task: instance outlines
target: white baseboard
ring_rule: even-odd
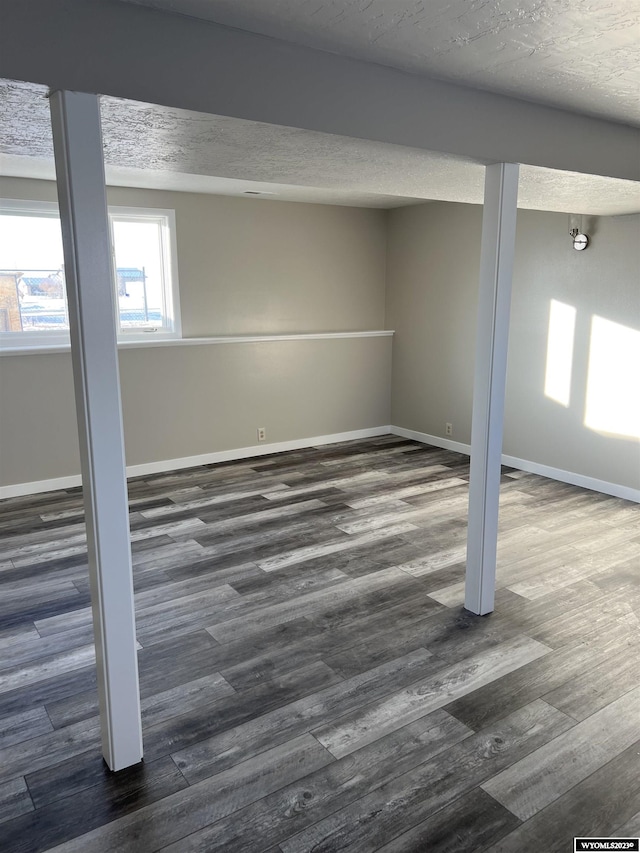
[[[503,464],[526,472],[540,475],[555,480],[634,502],[640,503],[640,490],[606,481],[523,459],[503,454],[502,459]],[[392,425],[389,429],[393,434],[445,449],[454,451],[470,456],[471,449],[470,445]]]
[[[503,454],[502,459],[503,464],[530,473],[538,474],[555,480],[634,502],[640,503],[640,490],[571,472],[534,462]]]
[[[208,464],[245,459],[277,453],[390,434],[392,429],[387,425],[326,435],[245,447],[173,459],[127,466],[127,478],[166,472]],[[0,486],[0,499],[11,498],[76,487],[81,485],[80,474],[39,481]]]
[[[469,457],[471,449],[469,445],[465,444],[448,439],[392,425],[389,428],[392,434],[420,442],[467,455]]]
[[[127,477],[142,476],[221,462],[240,460],[269,454],[391,434],[470,456],[470,445],[444,438],[392,425],[376,427],[333,434],[213,452],[199,455],[127,466]],[[640,490],[628,487],[511,456],[502,455],[503,464],[525,471],[634,502],[640,503]],[[11,485],[0,486],[0,499],[23,496],[81,486],[81,476],[75,475],[52,479]]]
[[[314,447],[353,440],[376,437],[390,433],[390,426],[383,426],[307,438],[251,446],[221,451],[217,451],[200,455],[149,463],[127,466],[127,477],[142,476],[210,464],[238,460],[294,450]]]
[[[0,499],[12,498],[65,489],[73,488],[81,485],[81,479],[80,474],[44,480],[0,486]]]

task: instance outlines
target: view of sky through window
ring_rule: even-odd
[[[0,213],[0,333],[14,333],[29,345],[23,333],[29,333],[29,340],[36,335],[67,334],[69,328],[60,219],[54,206],[42,204],[42,214],[35,202],[33,210],[12,210],[8,201],[8,207]],[[173,319],[170,302],[171,274],[168,257],[169,217],[160,212],[110,209],[110,224],[113,247],[113,279],[120,332],[173,330]]]

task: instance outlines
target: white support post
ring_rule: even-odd
[[[465,608],[479,616],[491,612],[494,607],[500,480],[507,355],[512,277],[514,256],[519,166],[515,164],[499,163],[486,167],[480,270],[480,280],[473,406],[465,599]]]
[[[51,116],[63,242],[77,417],[79,434],[97,669],[103,755],[111,771],[138,763],[143,757],[125,463],[114,307],[113,277],[105,190],[99,103],[96,95],[56,90],[50,97]]]

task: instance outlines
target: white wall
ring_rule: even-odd
[[[640,488],[640,435],[625,435],[622,424],[633,405],[640,418],[640,360],[631,356],[640,343],[640,216],[587,219],[593,242],[585,253],[574,252],[568,233],[568,218],[563,214],[519,210],[510,331],[504,443],[504,454],[587,477],[636,489]],[[455,441],[470,443],[477,293],[482,211],[479,206],[437,203],[392,211],[390,219],[388,264],[387,325],[395,329],[392,388],[392,424],[444,438],[446,421],[453,424]],[[576,308],[576,324],[569,405],[560,404],[546,396],[546,367],[551,299]],[[608,368],[607,346],[591,349],[593,316],[609,321],[604,327],[612,332],[609,349],[617,338],[629,341],[628,357],[617,358],[615,370]],[[596,428],[586,415],[587,398],[608,413],[608,429]],[[615,398],[606,402],[596,374],[603,365],[611,374],[603,386],[617,387]],[[594,353],[589,371],[590,352]]]
[[[184,337],[243,334],[358,331],[384,328],[386,213],[381,211],[116,188],[107,192],[111,204],[175,209]],[[120,349],[120,365],[127,464],[133,466],[257,445],[256,427],[266,427],[268,444],[385,426],[389,423],[391,347],[389,336],[334,339]],[[5,355],[0,360],[0,486],[41,481],[80,473],[69,353]],[[4,198],[56,199],[53,183],[4,178],[0,193]]]

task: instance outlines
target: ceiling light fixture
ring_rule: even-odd
[[[573,248],[578,251],[585,250],[589,244],[589,237],[583,233],[582,226],[582,215],[569,214],[569,233],[573,241]]]

